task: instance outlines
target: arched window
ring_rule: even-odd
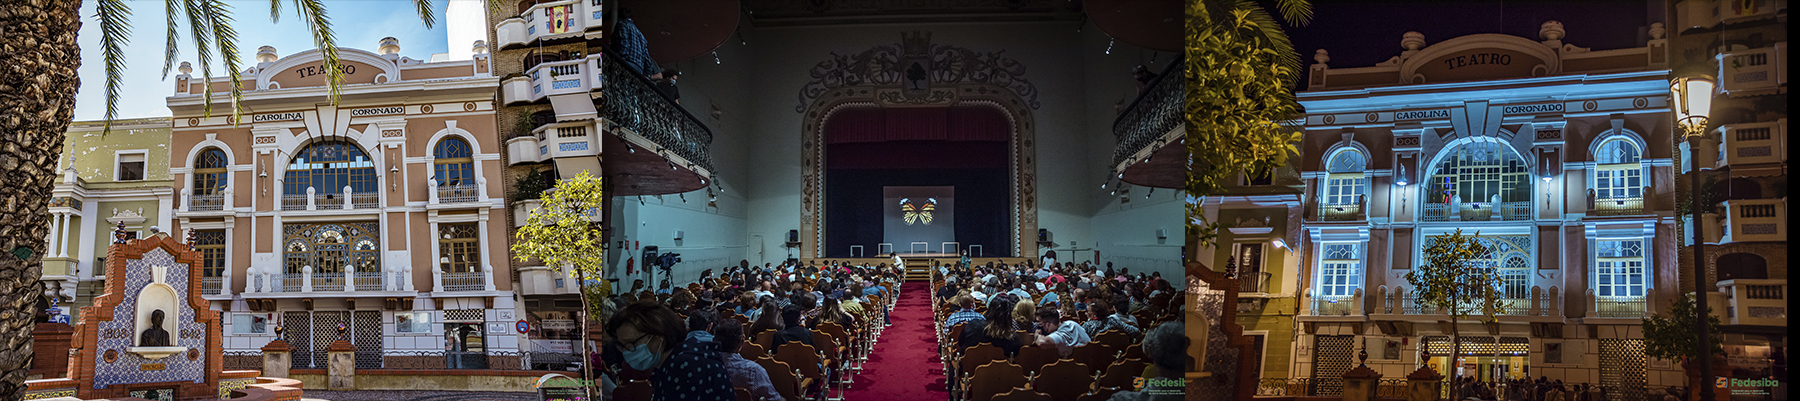
[[[1718,280],[1751,279],[1768,279],[1767,261],[1763,257],[1750,253],[1731,253],[1720,256],[1715,262],[1717,269]]]
[[[1325,190],[1325,205],[1360,205],[1365,192],[1367,181],[1365,177],[1366,163],[1366,158],[1361,152],[1356,150],[1347,149],[1338,152],[1330,158],[1327,164],[1327,169],[1329,173]]]
[[[376,193],[378,184],[374,163],[358,146],[345,142],[332,141],[313,144],[300,151],[287,167],[283,180],[283,190],[285,196],[305,196],[308,187],[313,188],[320,199],[335,199],[348,186],[353,193]]]
[[[1594,188],[1598,200],[1642,200],[1644,169],[1641,163],[1641,149],[1632,141],[1620,135],[1604,141],[1598,148],[1595,158],[1597,166],[1594,177]]]
[[[468,142],[459,137],[450,136],[443,139],[434,147],[434,171],[433,178],[440,187],[475,186],[472,158],[472,150]]]
[[[194,164],[193,183],[193,195],[220,195],[228,185],[228,175],[227,170],[229,163],[225,152],[217,148],[208,148],[200,153]]]
[[[1529,218],[1531,183],[1530,167],[1506,144],[1491,142],[1475,142],[1461,145],[1451,150],[1431,169],[1425,191],[1426,209],[1422,217],[1428,221],[1446,221],[1450,215],[1460,215],[1463,221],[1488,220],[1494,217],[1503,217],[1506,221]],[[1448,204],[1457,204],[1461,210],[1449,210]]]
[[[291,286],[298,287],[305,267],[312,267],[315,291],[343,291],[344,281],[343,276],[346,266],[354,266],[357,272],[368,273],[380,273],[382,269],[377,245],[379,241],[377,223],[371,222],[354,223],[288,224],[283,226],[284,277]]]

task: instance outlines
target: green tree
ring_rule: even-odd
[[[1683,368],[1690,371],[1696,368],[1688,362],[1697,356],[1695,324],[1697,317],[1697,310],[1694,296],[1690,293],[1677,298],[1671,306],[1666,317],[1659,313],[1644,319],[1642,325],[1645,344],[1645,356],[1682,363]],[[1723,355],[1721,321],[1709,308],[1706,314],[1709,326],[1711,349],[1714,355]],[[1689,388],[1706,388],[1703,386],[1693,386]]]
[[[1290,154],[1296,154],[1300,132],[1290,125],[1301,113],[1292,91],[1298,78],[1299,58],[1279,23],[1257,2],[1245,0],[1203,0],[1189,2],[1188,13],[1185,81],[1186,148],[1189,156],[1186,189],[1189,195],[1187,208],[1190,219],[1187,234],[1202,246],[1210,246],[1220,224],[1206,221],[1200,207],[1205,197],[1218,192],[1238,171],[1269,171],[1285,165]],[[1310,2],[1302,0],[1279,0],[1274,3],[1287,21],[1304,25],[1311,17]]]
[[[1423,264],[1408,271],[1404,278],[1412,285],[1416,304],[1425,310],[1444,309],[1451,320],[1452,349],[1449,366],[1458,366],[1460,358],[1460,331],[1455,323],[1472,315],[1480,317],[1483,322],[1496,322],[1495,310],[1507,306],[1496,291],[1505,282],[1494,267],[1475,263],[1474,259],[1488,256],[1492,250],[1479,237],[1479,232],[1465,237],[1459,228],[1451,234],[1427,238]],[[1456,388],[1452,386],[1450,399],[1458,399]]]
[[[536,260],[578,281],[583,305],[588,306],[589,313],[580,316],[579,331],[586,333],[588,316],[599,317],[593,297],[598,291],[591,290],[587,277],[602,277],[604,268],[604,241],[600,218],[604,215],[601,208],[605,200],[602,179],[584,170],[575,177],[561,180],[550,190],[542,192],[540,208],[531,212],[527,220],[517,229],[511,250],[518,261]],[[588,353],[585,347],[586,341],[577,341],[581,346],[580,354],[585,358]],[[589,364],[583,364],[584,376],[591,377]]]

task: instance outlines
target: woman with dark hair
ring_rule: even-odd
[[[1012,315],[1017,299],[1009,294],[1002,294],[994,297],[993,301],[987,304],[987,310],[983,321],[968,323],[964,328],[958,343],[962,349],[983,343],[990,343],[1003,349],[1009,357],[1017,355],[1021,344],[1016,331]]]
[[[780,309],[773,300],[762,300],[762,306],[759,312],[747,333],[754,341],[754,336],[766,330],[779,330],[783,328],[781,322]]]
[[[838,300],[830,298],[826,298],[815,319],[811,320],[811,327],[815,328],[822,323],[834,323],[841,327],[848,329],[854,327],[851,319],[847,313],[843,311]]]
[[[685,324],[675,312],[663,305],[649,302],[640,302],[629,306],[608,321],[605,328],[610,336],[616,340],[624,364],[636,370],[653,372],[651,377],[653,385],[662,390],[655,393],[655,400],[735,400],[730,381],[726,374],[711,335],[707,330],[711,324],[712,316],[704,311],[693,313]],[[688,373],[683,375],[654,374],[664,369]]]

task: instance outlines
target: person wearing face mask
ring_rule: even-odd
[[[1090,338],[1078,322],[1061,320],[1061,313],[1056,308],[1043,308],[1036,312],[1038,330],[1035,345],[1041,347],[1055,346],[1060,357],[1068,357],[1076,346],[1090,342]]]
[[[607,331],[615,340],[624,364],[635,370],[651,372],[651,382],[655,390],[653,400],[711,400],[726,401],[735,400],[730,379],[727,375],[712,334],[708,332],[714,317],[707,311],[696,311],[684,326],[679,316],[665,306],[656,303],[640,302],[627,307],[606,324]],[[684,372],[680,376],[669,372]]]

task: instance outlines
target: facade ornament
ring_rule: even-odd
[[[1404,33],[1401,42],[1401,46],[1407,51],[1417,51],[1423,48],[1426,43],[1424,35],[1420,32],[1414,31],[1409,31]]]
[[[1546,41],[1560,41],[1564,36],[1566,32],[1562,23],[1554,20],[1550,20],[1545,22],[1541,25],[1539,34],[1542,39]]]
[[[1316,50],[1313,59],[1319,64],[1327,64],[1330,60],[1330,58],[1327,50],[1321,48]]]
[[[796,112],[804,112],[811,100],[839,88],[854,86],[885,86],[900,87],[906,99],[936,96],[933,85],[986,84],[1005,88],[1024,100],[1033,110],[1040,106],[1037,88],[1025,78],[1026,67],[1017,60],[1004,56],[1002,51],[985,53],[951,45],[930,43],[930,32],[902,33],[902,43],[880,45],[853,55],[834,54],[810,69],[812,80],[803,86],[797,98]]]
[[[1653,40],[1659,40],[1663,39],[1666,32],[1665,25],[1661,22],[1651,23],[1648,32]]]

